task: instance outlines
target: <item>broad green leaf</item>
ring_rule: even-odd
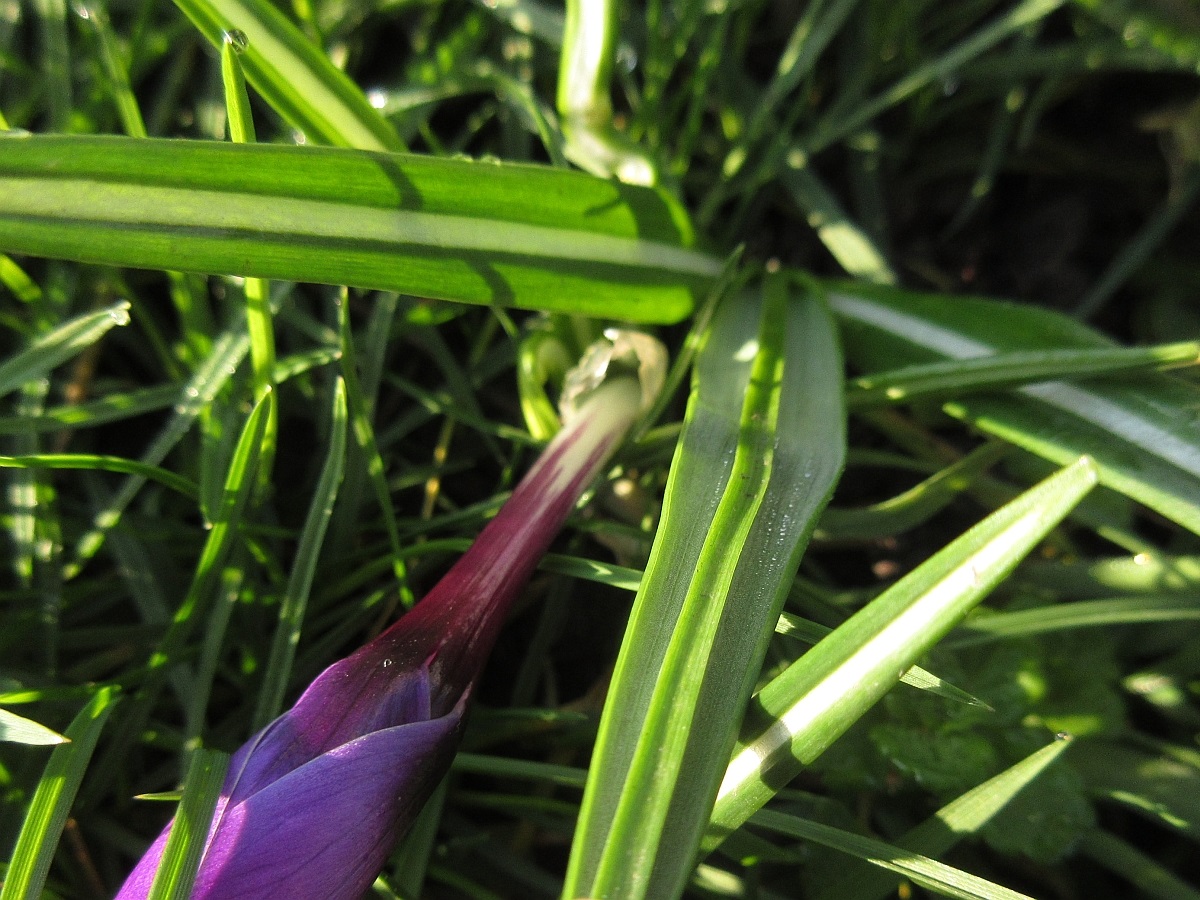
[[[751,823],[788,836],[821,844],[867,861],[908,878],[920,885],[939,894],[964,900],[1033,900],[1028,896],[905,849],[816,822],[768,810],[761,810],[753,816]]]
[[[42,377],[98,340],[114,326],[127,324],[129,320],[129,303],[121,302],[103,310],[74,318],[33,340],[29,346],[0,364],[0,397],[10,394],[31,380]]]
[[[199,749],[193,754],[185,780],[182,800],[163,850],[162,857],[149,892],[148,900],[187,900],[191,894],[230,759],[229,755],[218,751]]]
[[[676,896],[692,871],[702,828],[733,745],[736,730],[804,545],[840,471],[844,453],[839,354],[822,303],[810,294],[790,295],[783,277],[768,280],[762,300],[751,294],[730,297],[718,308],[697,359],[684,430],[670,471],[663,514],[606,704],[568,871],[566,895]]]
[[[720,261],[695,250],[687,216],[663,193],[542,166],[476,162],[339,149],[97,137],[29,136],[0,138],[0,251],[144,268],[164,268],[386,289],[425,297],[643,321],[673,322],[685,316],[721,267]]]
[[[906,833],[895,841],[896,846],[929,857],[938,857],[953,848],[962,838],[976,833],[1007,805],[1009,801],[1053,763],[1070,744],[1071,740],[1055,740],[1008,769],[960,796],[944,806],[928,819]],[[837,877],[820,885],[814,900],[878,900],[895,892],[898,883],[896,878],[878,869],[856,863],[845,868]]]
[[[1200,403],[1200,392],[1191,384],[1164,374],[1146,373],[1136,377],[1102,379],[1080,384],[1049,382],[1021,387],[1008,393],[956,398],[945,405],[946,411],[983,431],[1007,440],[1060,465],[1086,454],[1095,458],[1101,483],[1144,504],[1194,532],[1200,532],[1200,425],[1189,412]],[[949,359],[969,360],[1001,353],[1076,348],[1111,350],[1114,345],[1103,337],[1065,317],[1045,309],[971,298],[916,294],[873,286],[839,284],[831,287],[830,303],[842,326],[848,357],[864,369],[894,368]]]
[[[105,686],[95,693],[63,734],[70,742],[55,747],[35,792],[11,858],[0,894],[0,900],[20,900],[41,896],[60,836],[98,739],[117,697],[115,688]]]
[[[1028,491],[984,520],[918,567],[845,622],[761,690],[752,704],[759,723],[757,736],[740,747],[729,766],[712,817],[705,847],[712,849],[807,764],[817,757],[895,684],[898,677],[966,615],[1065,516],[1096,483],[1095,466],[1084,457]]]
[[[176,0],[176,4],[218,50],[228,41],[237,52],[246,77],[267,103],[311,141],[369,150],[404,150],[403,144],[393,128],[369,102],[358,86],[268,0]]]
[[[0,709],[0,742],[10,742],[31,745],[52,745],[64,743],[69,739],[34,721],[3,709]]]

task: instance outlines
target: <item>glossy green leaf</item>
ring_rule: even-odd
[[[643,321],[675,321],[685,316],[722,266],[718,260],[695,250],[686,215],[663,193],[551,168],[323,148],[91,137],[0,137],[0,250],[114,265],[218,273],[386,289],[425,297]]]
[[[805,765],[817,757],[896,683],[900,673],[910,667],[973,608],[1079,501],[1096,482],[1095,466],[1085,457],[1042,482],[984,520],[918,567],[832,632],[757,694],[752,707],[759,723],[757,736],[740,747],[730,764],[715,807],[705,845],[709,850],[766,802]]]
[[[55,747],[35,792],[6,872],[0,900],[20,900],[41,896],[58,842],[100,734],[118,696],[114,687],[104,687],[96,692],[64,732],[69,742]]]
[[[956,398],[945,405],[946,412],[1060,465],[1086,454],[1095,458],[1102,483],[1146,505],[1196,533],[1200,533],[1200,422],[1180,410],[1194,409],[1200,400],[1200,390],[1191,384],[1161,373],[1144,373],[1136,377],[1110,378],[1079,384],[1048,382],[1022,387],[1008,393]],[[1003,353],[1071,348],[1112,350],[1114,345],[1098,334],[1051,310],[972,298],[914,294],[881,287],[840,284],[831,288],[830,304],[841,321],[848,357],[865,368],[898,367],[954,359],[967,360]]]
[[[216,48],[220,49],[232,33],[231,47],[238,50],[239,61],[247,79],[274,110],[312,141],[370,150],[404,150],[403,144],[393,128],[369,102],[360,88],[268,0],[176,0],[176,4]]]
[[[719,307],[698,356],[684,430],[671,468],[663,514],[607,700],[568,871],[567,895],[676,896],[690,875],[702,829],[734,741],[737,726],[804,545],[840,471],[844,453],[839,354],[822,303],[810,294],[791,295],[784,276],[768,280],[762,301],[754,295],[731,296]]]

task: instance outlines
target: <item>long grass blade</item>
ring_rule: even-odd
[[[425,297],[645,321],[675,321],[685,316],[721,269],[720,261],[696,250],[685,214],[663,193],[556,169],[326,148],[92,137],[6,136],[0,156],[0,250],[115,265],[261,277],[386,289]]]

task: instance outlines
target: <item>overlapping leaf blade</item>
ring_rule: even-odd
[[[720,262],[695,250],[686,214],[664,193],[541,166],[486,163],[339,149],[91,137],[29,136],[5,138],[0,156],[0,250],[114,265],[240,275],[394,290],[426,297],[644,321],[676,321],[690,312],[695,297],[720,270]]]
[[[1200,405],[1200,391],[1185,381],[1159,373],[1145,373],[1134,377],[1097,379],[1082,383],[1045,382],[1003,393],[955,397],[944,406],[949,413],[1060,465],[1086,454],[1095,458],[1102,483],[1148,506],[1194,532],[1200,533],[1200,425],[1194,412]],[[884,287],[842,284],[831,287],[830,303],[841,323],[849,359],[877,370],[951,359],[971,359],[1001,352],[1053,351],[1069,348],[1111,350],[1113,342],[1063,316],[1044,309],[973,298],[916,294]]]
[[[806,540],[840,470],[845,450],[839,355],[823,305],[812,296],[784,298],[786,316],[771,365],[781,365],[777,420],[771,423],[768,482],[752,503],[750,481],[736,480],[739,455],[762,453],[764,447],[742,443],[746,424],[757,427],[770,419],[740,418],[759,344],[760,301],[754,296],[730,298],[717,313],[698,359],[684,432],[671,469],[663,517],[623,647],[592,764],[565,891],[570,897],[591,895],[602,880],[622,879],[620,896],[670,897],[679,894],[693,865],[696,848],[766,646]],[[663,760],[644,723],[657,717],[676,724],[689,720],[686,747],[674,759]],[[734,564],[727,592],[712,584],[697,583],[702,560],[728,555]],[[735,547],[715,520],[733,510],[754,520]],[[661,818],[656,828],[629,827],[654,809]],[[632,791],[630,771],[658,774]],[[661,672],[683,673],[678,680],[663,679]],[[780,278],[767,291],[785,289]],[[673,782],[662,774],[674,769]]]

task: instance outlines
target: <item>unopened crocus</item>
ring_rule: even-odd
[[[643,386],[630,375],[617,375],[591,388],[506,503],[473,544],[426,597],[374,640],[324,671],[289,710],[241,747],[231,762],[192,894],[193,900],[254,900],[260,898],[355,900],[372,884],[396,841],[401,838],[450,764],[462,730],[466,705],[509,608],[579,498],[604,465],[643,406]],[[164,831],[129,876],[116,900],[147,897],[167,838]]]

